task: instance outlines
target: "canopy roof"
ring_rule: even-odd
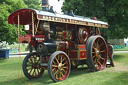
[[[8,23],[11,24],[18,24],[18,13],[20,17],[20,25],[23,25],[30,24],[32,20],[32,11],[34,14],[35,19],[40,20],[50,21],[55,22],[65,23],[72,24],[82,25],[89,26],[97,27],[108,28],[108,24],[106,22],[95,20],[81,16],[73,16],[61,14],[51,13],[53,12],[41,11],[33,9],[20,9],[16,11],[9,15],[8,19]]]

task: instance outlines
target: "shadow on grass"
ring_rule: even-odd
[[[51,83],[54,83],[50,78],[48,75],[49,74],[44,74],[41,78],[35,79],[30,80],[28,79],[24,76],[22,78],[18,78],[18,75],[16,79],[16,76],[14,80],[13,78],[11,81],[11,79],[4,81],[0,82],[0,85],[42,85],[40,84],[45,85],[47,85]]]
[[[35,79],[30,80],[28,79],[23,75],[23,77],[18,79],[18,77],[12,80],[8,80],[6,81],[0,82],[1,85],[19,85],[17,84],[22,85],[29,85],[27,84],[36,85],[41,85],[42,84],[43,85],[54,84],[54,83],[50,78],[48,74],[48,71],[45,71],[41,78]],[[66,79],[70,78],[75,77],[79,75],[86,74],[90,73],[88,68],[76,68],[78,69],[71,70],[69,77]]]

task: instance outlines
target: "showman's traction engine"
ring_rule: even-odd
[[[8,23],[10,24],[14,24],[18,26],[18,35],[20,35],[20,25],[22,25],[26,34],[18,37],[18,42],[21,43],[28,43],[34,47],[36,51],[36,52],[29,53],[24,59],[23,62],[22,66],[24,75],[29,79],[34,79],[38,78],[42,76],[45,70],[48,70],[48,73],[51,79],[55,82],[64,80],[69,76],[71,68],[72,69],[74,69],[78,67],[78,65],[82,65],[86,64],[90,70],[91,71],[98,71],[103,69],[106,67],[106,63],[108,54],[108,49],[105,41],[101,35],[100,37],[100,28],[108,28],[108,24],[105,22],[96,20],[96,18],[91,19],[91,18],[75,15],[74,15],[72,10],[69,15],[65,13],[66,14],[58,14],[54,12],[53,7],[51,7],[49,9],[48,0],[42,0],[42,7],[43,11],[41,11],[33,9],[21,9],[17,10],[11,14],[8,18]]]

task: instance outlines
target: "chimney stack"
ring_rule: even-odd
[[[44,11],[48,11],[49,9],[49,1],[47,0],[42,0],[42,10]]]

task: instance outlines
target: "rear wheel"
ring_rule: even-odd
[[[50,57],[48,63],[48,73],[51,78],[54,82],[65,80],[69,75],[70,71],[70,61],[68,55],[62,51],[57,51],[53,53]]]
[[[107,55],[107,48],[106,44],[104,40],[101,36],[92,36],[89,38],[89,42],[86,44],[87,48],[86,47],[87,53],[87,61],[88,67],[89,67],[91,71],[96,71],[104,69],[106,67]]]
[[[33,79],[38,78],[42,76],[44,72],[44,68],[40,66],[41,61],[40,63],[40,57],[38,53],[36,52],[34,52],[29,54],[24,58],[22,66],[23,68],[23,72],[25,76],[29,79]]]

